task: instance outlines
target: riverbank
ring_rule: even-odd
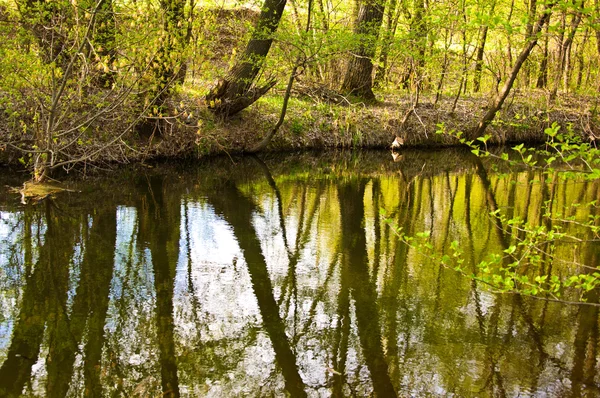
[[[286,151],[308,149],[347,148],[389,148],[395,137],[402,137],[405,148],[461,145],[456,138],[448,134],[435,134],[444,126],[445,131],[467,131],[476,125],[486,109],[488,99],[484,96],[459,98],[454,106],[454,98],[441,97],[436,104],[434,97],[423,97],[415,108],[408,97],[386,96],[378,103],[369,105],[345,102],[337,103],[310,96],[300,86],[295,97],[291,98],[285,121],[265,151]],[[130,163],[144,163],[160,160],[195,159],[214,155],[243,153],[260,141],[277,122],[283,100],[282,93],[274,91],[249,108],[229,120],[220,120],[207,110],[201,96],[186,93],[185,89],[169,102],[168,117],[146,119],[146,129],[133,128],[117,132],[112,124],[110,134],[95,134],[76,146],[78,151],[85,152],[85,147],[100,148],[74,168],[104,167]],[[544,92],[514,93],[486,132],[491,136],[488,144],[495,145],[518,143],[540,143],[546,140],[544,129],[556,122],[564,128],[569,126],[584,139],[594,141],[600,138],[600,119],[598,115],[598,98],[562,95],[555,103],[548,104]],[[0,149],[0,162],[14,166],[30,166],[24,153],[5,143]],[[4,133],[0,143],[8,137],[9,126],[3,125],[0,129]],[[135,115],[131,114],[123,120],[135,120]]]
[[[396,136],[402,137],[405,147],[434,147],[459,145],[459,141],[450,134],[436,134],[443,124],[445,132],[456,131],[466,132],[476,126],[487,108],[488,98],[483,96],[460,98],[454,107],[454,98],[442,97],[436,104],[433,97],[423,97],[415,108],[408,97],[389,96],[375,105],[356,104],[344,105],[316,102],[306,99],[292,99],[283,125],[267,150],[284,150],[308,148],[389,148]],[[515,94],[485,132],[492,137],[487,143],[494,145],[519,142],[536,143],[544,142],[547,137],[543,130],[555,122],[565,128],[570,124],[576,132],[588,139],[600,139],[600,118],[598,114],[598,99],[587,97],[564,96],[552,105],[547,103],[543,92],[535,93]],[[233,152],[240,152],[254,145],[278,120],[282,97],[269,96],[258,102],[254,107],[225,124],[214,125],[216,136],[223,137],[222,145],[227,145]],[[210,148],[218,151],[219,145]],[[206,131],[202,131],[200,141]]]

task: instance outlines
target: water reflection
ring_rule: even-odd
[[[531,171],[494,174],[487,164],[465,154],[447,151],[443,154],[407,153],[396,163],[380,164],[381,155],[371,153],[241,160],[236,164],[217,160],[194,171],[167,170],[82,185],[83,194],[69,193],[36,206],[23,207],[8,200],[0,204],[0,396],[235,396],[239,395],[344,396],[439,396],[598,395],[598,307],[576,307],[511,296],[497,296],[404,245],[378,215],[381,207],[408,235],[428,230],[436,252],[449,252],[452,240],[458,241],[472,267],[490,253],[501,252],[521,238],[522,231],[488,215],[497,209],[535,225],[551,227],[556,218],[544,216],[541,205],[550,200],[553,214],[583,220],[598,214],[595,207],[573,205],[600,199],[598,182],[548,180]],[[544,272],[561,276],[570,267],[598,264],[599,244],[590,236],[581,236],[581,242],[547,246],[540,252],[554,260]],[[598,303],[598,292],[591,291],[586,300]],[[576,233],[576,222],[565,227]]]

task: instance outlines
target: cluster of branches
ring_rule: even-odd
[[[121,161],[128,159],[122,148],[132,149],[123,138],[145,122],[152,113],[159,114],[177,81],[182,81],[185,74],[185,63],[181,62],[186,41],[191,37],[181,26],[186,17],[184,1],[162,1],[158,7],[136,8],[135,4],[116,5],[112,0],[85,1],[77,3],[65,1],[26,0],[17,2],[15,7],[3,4],[1,31],[6,40],[0,47],[0,97],[1,125],[6,129],[0,137],[0,149],[12,151],[22,155],[20,161],[33,169],[34,178],[39,181],[58,168],[68,169],[76,165],[93,161],[100,155],[106,159]],[[149,29],[139,29],[148,22]],[[190,14],[194,7],[191,3]]]

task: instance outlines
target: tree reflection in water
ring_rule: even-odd
[[[458,240],[472,268],[488,254],[505,250],[522,232],[487,215],[498,208],[533,224],[551,227],[552,219],[540,213],[541,204],[550,200],[553,212],[583,219],[596,215],[597,208],[571,205],[600,199],[598,182],[547,180],[531,171],[513,171],[504,179],[489,171],[489,166],[464,154],[447,151],[443,154],[406,153],[402,162],[382,166],[379,154],[337,154],[302,159],[242,160],[236,165],[217,160],[192,172],[159,172],[135,177],[136,184],[98,181],[83,194],[71,194],[34,206],[21,207],[13,202],[0,202],[0,396],[36,395],[55,396],[235,396],[239,395],[342,396],[436,396],[597,395],[598,307],[575,307],[512,296],[501,296],[430,261],[400,241],[378,214],[381,207],[407,235],[428,230],[436,252],[449,252],[452,240]],[[594,236],[586,236],[580,243],[560,244],[544,250],[553,265],[542,272],[559,275],[578,264],[597,265],[599,248]],[[592,290],[586,300],[598,303],[598,293]]]

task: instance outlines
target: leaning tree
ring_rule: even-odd
[[[273,34],[277,28],[286,4],[286,0],[265,0],[250,40],[245,50],[224,78],[219,80],[216,86],[210,90],[206,97],[206,102],[209,109],[218,114],[227,117],[239,112],[252,104],[275,85],[275,80],[270,80],[262,86],[256,86],[255,81],[273,42]]]

